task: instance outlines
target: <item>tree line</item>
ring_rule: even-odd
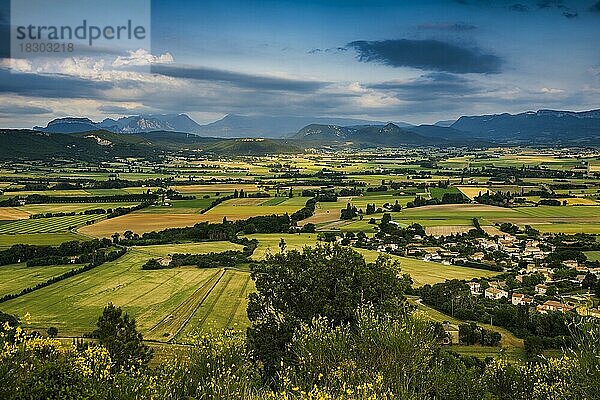
[[[106,262],[114,261],[126,253],[125,247],[114,251],[100,252],[96,253],[92,261],[86,265],[79,268],[75,268],[60,275],[55,276],[43,282],[41,282],[34,286],[25,288],[18,293],[12,294],[8,294],[0,298],[0,303],[2,303],[14,299],[42,288],[46,287],[63,280],[88,271]]]

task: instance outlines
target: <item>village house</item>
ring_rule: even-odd
[[[566,260],[562,262],[563,265],[569,268],[575,269],[579,266],[578,261],[574,260]]]
[[[551,269],[547,268],[539,268],[537,273],[542,274],[547,282],[550,281],[552,281],[553,277],[553,272]]]
[[[494,300],[499,300],[503,298],[508,298],[508,292],[504,290],[492,287],[490,287],[486,289],[484,293],[485,297],[486,298]]]
[[[427,253],[423,258],[424,261],[429,261],[434,262],[443,260],[442,259],[442,257],[437,253]]]
[[[508,286],[507,285],[506,281],[490,281],[489,284],[490,287],[504,289]]]
[[[556,311],[567,312],[572,310],[576,307],[570,306],[559,302],[557,301],[549,300],[536,307],[536,311],[540,312],[541,313],[546,313],[549,311]]]
[[[378,246],[377,251],[380,252],[385,252],[394,251],[398,250],[398,244],[392,243],[388,244],[385,244]]]
[[[571,280],[571,282],[581,285],[585,279],[586,275],[580,274],[581,275],[577,275],[574,280]]]
[[[581,273],[586,274],[591,270],[587,267],[581,265],[576,268],[575,268],[577,272]]]
[[[537,272],[538,268],[535,263],[528,263],[524,272],[528,274],[534,273]]]
[[[547,292],[548,287],[546,285],[542,284],[539,284],[535,286],[535,290],[536,294],[543,295],[545,295]]]
[[[533,303],[533,299],[527,297],[523,294],[519,293],[513,293],[511,297],[511,303],[514,305],[530,305]]]
[[[469,286],[471,294],[474,295],[480,295],[481,293],[481,284],[478,282],[467,282],[468,287]]]

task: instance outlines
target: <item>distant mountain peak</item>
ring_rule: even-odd
[[[390,122],[381,128],[381,132],[384,133],[390,133],[397,132],[401,129],[398,126],[391,122]]]
[[[188,116],[185,114],[141,114],[143,115],[126,116],[115,119],[107,118],[100,122],[95,122],[87,118],[68,117],[66,118],[58,118],[49,122],[46,127],[34,127],[35,130],[53,133],[76,133],[102,129],[115,133],[133,134],[154,131],[168,131],[195,132],[200,126]]]

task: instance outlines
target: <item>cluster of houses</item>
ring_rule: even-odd
[[[519,270],[514,279],[519,283],[523,283],[524,278],[529,275],[540,275],[544,276],[544,282],[535,285],[535,293],[529,295],[515,291],[511,292],[504,281],[489,282],[489,287],[482,289],[480,281],[467,282],[473,295],[483,295],[486,299],[499,300],[503,299],[514,305],[530,306],[538,312],[559,311],[564,312],[575,311],[583,315],[600,317],[600,310],[580,305],[585,302],[570,301],[564,302],[548,299],[552,293],[548,290],[555,281],[553,269],[546,266],[543,261],[554,249],[553,245],[541,239],[520,239],[510,234],[504,234],[500,236],[469,239],[476,251],[468,255],[462,255],[457,251],[447,250],[457,248],[457,243],[450,241],[446,242],[443,247],[426,247],[417,242],[408,245],[405,252],[406,256],[420,256],[424,261],[439,262],[446,264],[461,264],[461,261],[486,262],[486,255],[492,252],[501,251],[507,254],[506,260],[501,260],[495,263],[505,269],[514,271],[514,266],[526,264],[526,267]],[[600,280],[600,268],[592,268],[582,265],[575,260],[567,260],[562,262],[563,266],[577,271],[577,276],[569,281],[575,286],[580,286],[588,273],[595,274]]]
[[[514,305],[527,306],[534,308],[536,312],[545,313],[552,311],[569,312],[574,311],[581,315],[590,316],[600,318],[600,310],[586,305],[589,301],[589,297],[581,296],[571,296],[571,300],[564,302],[553,300],[548,300],[547,295],[549,286],[545,283],[535,284],[535,294],[531,296],[517,291],[510,291],[505,281],[493,281],[487,282],[488,287],[482,290],[482,283],[478,281],[466,282],[469,287],[471,294],[477,296],[483,295],[486,299],[507,301]],[[540,296],[542,300],[538,300]]]
[[[485,260],[486,254],[498,251],[502,251],[507,255],[507,259],[497,262],[502,267],[510,267],[510,263],[517,263],[521,261],[529,263],[536,263],[544,259],[551,252],[541,248],[551,249],[550,245],[535,239],[520,239],[508,234],[505,234],[491,238],[473,238],[469,244],[469,246],[478,250],[468,255],[450,249],[458,247],[461,243],[449,241],[444,243],[443,247],[432,247],[424,246],[418,241],[420,238],[415,237],[416,242],[410,244],[406,247],[405,256],[421,256],[425,261],[438,262],[449,264],[459,264],[470,261],[475,262],[481,262]],[[394,245],[380,245],[379,251],[394,250]]]
[[[554,276],[554,270],[543,261],[556,249],[554,245],[543,238],[521,238],[501,232],[493,227],[498,235],[491,237],[436,237],[437,243],[433,245],[420,236],[415,235],[412,242],[404,247],[391,243],[380,243],[377,249],[381,252],[391,252],[397,254],[402,251],[407,257],[417,257],[430,262],[437,262],[448,265],[463,265],[469,262],[501,267],[503,271],[516,272],[515,280],[522,285],[527,276],[543,276],[544,282],[535,285],[534,292],[522,293],[510,290],[504,282],[489,282],[489,287],[482,288],[480,282],[467,282],[473,295],[483,295],[486,299],[499,300],[504,299],[512,304],[528,306],[538,312],[560,311],[565,312],[575,311],[579,314],[600,317],[600,310],[580,305],[589,302],[589,297],[584,301],[556,301],[556,284],[560,279]],[[592,268],[581,264],[575,260],[562,261],[563,267],[573,269],[578,273],[568,281],[574,288],[581,287],[587,274],[595,274],[600,280],[600,268]],[[517,266],[527,266],[517,270]],[[562,278],[563,284],[566,278]]]

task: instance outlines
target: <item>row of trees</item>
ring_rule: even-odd
[[[286,214],[284,215],[256,216],[243,220],[229,221],[225,220],[221,223],[217,223],[201,222],[191,227],[177,228],[171,228],[160,231],[147,232],[137,238],[126,239],[119,242],[124,245],[140,245],[159,244],[188,241],[212,241],[227,240],[231,241],[236,239],[239,233],[251,234],[258,233],[287,233],[291,231],[292,219]]]
[[[26,204],[43,204],[66,203],[101,203],[124,202],[143,202],[152,203],[159,199],[157,194],[142,193],[140,194],[112,195],[104,196],[52,196],[36,194],[33,194],[22,197],[16,196],[6,200],[0,201],[0,207],[12,207],[19,206],[21,201],[25,201]]]
[[[153,270],[169,268],[173,268],[181,266],[196,266],[200,268],[231,268],[237,265],[251,262],[249,258],[250,255],[243,251],[228,250],[226,251],[217,253],[213,252],[205,254],[173,254],[169,263],[165,265],[156,259],[151,259],[142,266],[142,269],[147,270]]]
[[[33,291],[46,287],[63,280],[88,271],[106,262],[113,261],[125,254],[127,250],[123,248],[115,251],[99,252],[95,254],[94,259],[89,263],[84,266],[72,269],[69,271],[60,275],[55,276],[43,282],[41,282],[34,286],[25,288],[18,293],[8,294],[0,298],[0,303],[2,303],[12,299],[17,298]]]
[[[110,247],[113,243],[108,239],[95,239],[87,241],[67,241],[58,246],[18,244],[12,246],[8,249],[0,251],[0,265],[5,265],[23,262],[36,259],[42,259],[50,257],[62,257],[79,256],[85,254],[89,254],[104,248]]]

